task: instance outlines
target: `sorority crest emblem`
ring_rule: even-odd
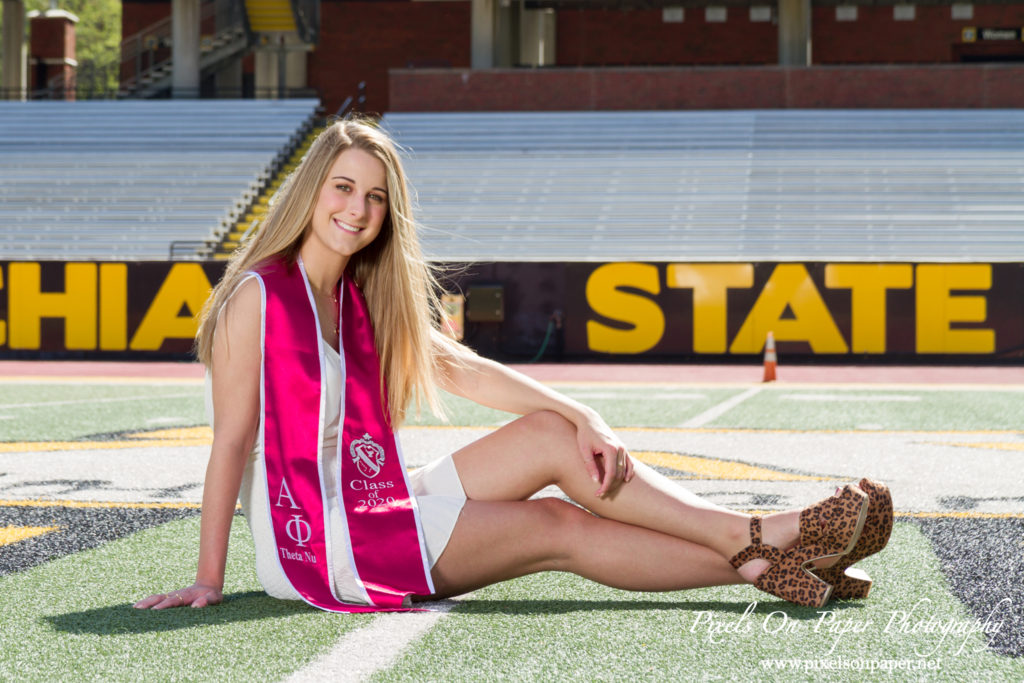
[[[363,438],[352,441],[349,451],[353,461],[362,475],[372,479],[378,475],[385,459],[385,452],[383,448],[372,440],[371,434],[365,433]]]

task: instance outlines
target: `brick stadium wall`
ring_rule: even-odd
[[[731,7],[727,9],[727,21],[723,23],[707,23],[703,8],[687,7],[685,11],[685,20],[680,23],[663,23],[661,9],[638,10],[600,9],[572,9],[558,11],[556,17],[556,66],[589,66],[753,64],[769,64],[777,62],[778,29],[772,22],[751,22],[747,7]]]
[[[683,23],[663,23],[661,10],[584,9],[562,10],[557,13],[556,40],[556,66],[612,66],[773,64],[777,62],[777,26],[771,22],[751,22],[747,7],[728,7],[725,23],[706,23],[703,8],[687,8]],[[891,5],[859,5],[857,21],[837,21],[835,7],[819,6],[812,9],[813,63],[822,64],[946,63],[959,61],[965,44],[961,44],[961,28],[972,26],[1014,28],[1024,26],[1024,5],[1002,4],[975,4],[972,20],[953,20],[950,5],[917,5],[913,21],[895,21]],[[1024,46],[1010,42],[997,45],[975,44],[966,49],[969,54],[1024,55]]]
[[[122,39],[132,36],[147,27],[169,17],[171,13],[171,0],[122,0]]]
[[[772,22],[751,22],[747,8],[730,7],[725,23],[706,23],[702,8],[687,8],[683,23],[664,24],[660,10],[560,10],[557,15],[557,65],[565,68],[469,72],[471,2],[410,2],[406,0],[323,0],[321,42],[308,57],[308,84],[320,92],[326,110],[332,112],[365,80],[368,111],[454,110],[667,109],[821,107],[1024,107],[1019,68],[1008,65],[925,67],[921,64],[946,64],[970,57],[1024,58],[1024,42],[961,43],[962,27],[1024,27],[1024,4],[975,5],[972,21],[952,21],[949,5],[917,5],[914,21],[894,21],[892,7],[859,5],[857,22],[836,22],[834,6],[813,8],[813,59],[816,65],[877,64],[878,68],[790,70],[777,68],[777,28]],[[122,35],[131,35],[170,14],[171,0],[123,0]],[[571,68],[614,65],[606,70]],[[644,68],[644,64],[677,68]]]
[[[355,95],[359,81],[367,82],[367,110],[383,112],[389,108],[388,69],[398,67],[468,67],[470,63],[470,2],[411,2],[407,0],[323,1],[321,5],[321,32],[319,45],[308,55],[307,70],[308,85],[320,92],[326,111],[333,112],[348,95]],[[129,36],[171,15],[171,0],[123,0],[122,37]],[[245,70],[253,71],[250,63]]]
[[[1024,57],[1024,45],[1008,41],[967,44],[961,43],[961,31],[965,26],[1007,28],[1024,26],[1024,5],[974,5],[974,17],[970,20],[952,20],[950,5],[920,5],[915,6],[915,19],[911,21],[894,21],[892,6],[858,6],[857,21],[837,21],[835,7],[814,7],[812,15],[812,42],[813,62],[817,64],[860,63],[930,63],[959,62],[962,54],[983,54]]]
[[[390,77],[390,110],[395,111],[481,111],[790,108],[967,108],[1024,107],[1024,65],[982,64],[977,65],[863,66],[827,66],[812,68],[754,67],[557,69],[472,71],[466,70],[392,70]]]
[[[388,70],[397,67],[468,67],[470,63],[470,2],[432,2],[366,1],[362,2],[323,2],[321,6],[321,33],[319,46],[308,57],[308,84],[320,92],[326,111],[334,113],[346,96],[355,94],[360,80],[367,83],[366,110],[381,112],[389,110]]]

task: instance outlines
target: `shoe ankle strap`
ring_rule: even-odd
[[[751,543],[745,548],[732,557],[729,561],[732,567],[736,569],[754,559],[766,559],[773,565],[778,564],[782,558],[783,552],[776,547],[762,543],[761,518],[755,515],[750,518],[750,535]]]

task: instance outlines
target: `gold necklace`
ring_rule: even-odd
[[[312,287],[314,297],[317,302],[318,309],[325,298],[329,299],[333,306],[324,314],[329,317],[333,317],[334,327],[334,331],[336,335],[340,334],[340,311],[339,302],[337,294],[337,290],[332,291],[330,295],[326,297],[318,288]]]
[[[319,289],[314,287],[313,289],[314,293],[322,300],[326,298],[337,307],[339,302],[337,293],[337,289],[332,290],[330,293],[325,296],[324,292],[320,291]]]

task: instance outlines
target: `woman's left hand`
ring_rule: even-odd
[[[602,497],[616,490],[622,483],[629,482],[634,474],[633,464],[625,445],[597,413],[590,410],[577,425],[577,443],[586,468],[594,481],[601,484],[595,495]]]
[[[190,606],[196,608],[219,604],[223,599],[223,594],[221,589],[214,586],[201,584],[197,582],[191,586],[169,593],[152,595],[135,603],[134,607],[138,609],[163,609]]]

